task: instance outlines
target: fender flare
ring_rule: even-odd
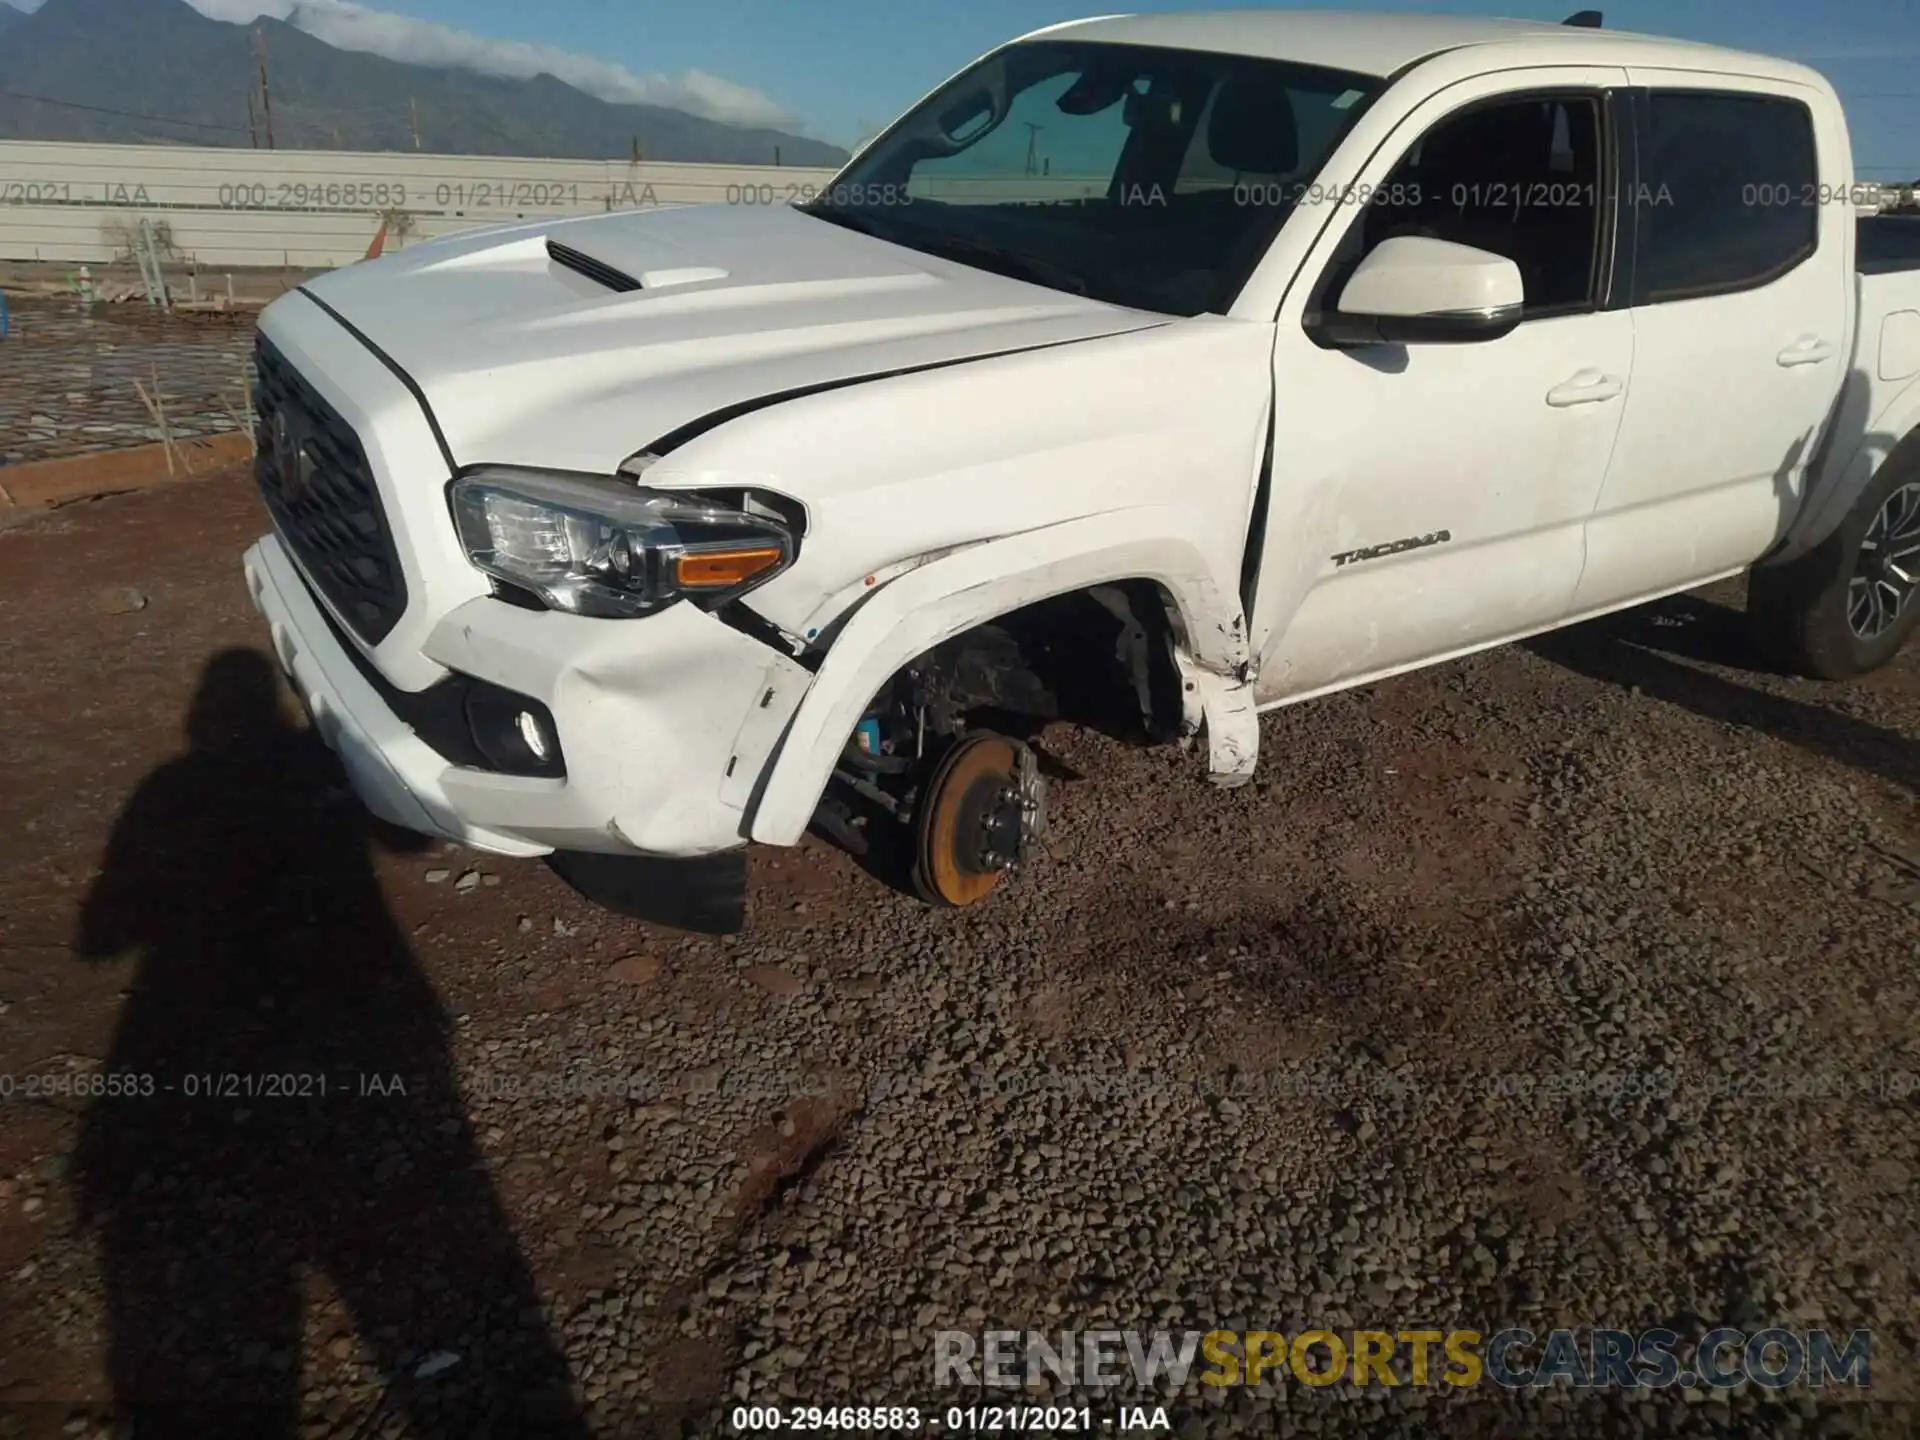
[[[1832,473],[1837,477],[1810,498],[1812,503],[1792,529],[1786,543],[1762,563],[1768,564],[1793,559],[1818,547],[1840,526],[1853,505],[1896,450],[1914,441],[1920,426],[1920,377],[1903,387],[1873,418],[1844,461]]]
[[[917,655],[975,626],[1030,603],[1093,585],[1129,579],[1155,580],[1172,595],[1190,660],[1211,672],[1234,675],[1248,658],[1245,620],[1230,586],[1222,586],[1205,561],[1207,541],[1187,510],[1156,506],[1130,508],[1044,527],[977,544],[914,568],[873,593],[848,618],[793,716],[753,812],[749,836],[760,843],[793,845],[802,838],[853,728],[884,683]]]

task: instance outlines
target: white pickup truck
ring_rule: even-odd
[[[1031,855],[1046,813],[1031,737],[1051,717],[1126,723],[1145,740],[1197,735],[1216,783],[1245,781],[1259,754],[1258,713],[1748,571],[1757,639],[1806,672],[1843,679],[1887,663],[1920,617],[1920,221],[1862,214],[1841,105],[1817,72],[1766,58],[1571,24],[1280,11],[1101,18],[1056,26],[1005,44],[937,88],[802,204],[673,207],[470,232],[326,275],[268,307],[258,343],[259,478],[274,526],[243,562],[279,658],[370,809],[393,822],[504,855],[553,855],[603,877],[650,857],[729,857],[821,829],[851,847],[892,845],[929,901],[974,903]]]

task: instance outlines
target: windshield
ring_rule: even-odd
[[[893,125],[801,210],[909,247],[1114,303],[1181,315],[1225,311],[1335,145],[1384,85],[1379,79],[1280,61],[1155,47],[1041,40],[1007,46],[961,74]]]

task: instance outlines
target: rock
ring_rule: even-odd
[[[414,1371],[414,1378],[424,1380],[452,1369],[460,1363],[460,1356],[452,1352],[443,1350],[434,1352],[418,1364]]]
[[[779,966],[759,965],[750,967],[743,972],[743,977],[759,988],[779,998],[794,998],[805,992],[808,983]]]
[[[611,979],[636,986],[644,986],[653,982],[664,969],[664,962],[658,957],[648,954],[636,952],[623,957],[609,967],[608,973]]]
[[[93,608],[98,613],[112,615],[137,612],[147,607],[150,598],[141,590],[133,586],[108,587],[96,592],[93,598]]]
[[[425,882],[429,884],[438,884],[443,883],[449,879],[451,871],[445,868],[434,868],[426,871],[424,877]]]

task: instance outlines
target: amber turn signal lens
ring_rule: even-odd
[[[682,554],[675,562],[675,577],[679,586],[686,589],[728,588],[739,585],[779,566],[784,560],[784,551],[776,546]]]

